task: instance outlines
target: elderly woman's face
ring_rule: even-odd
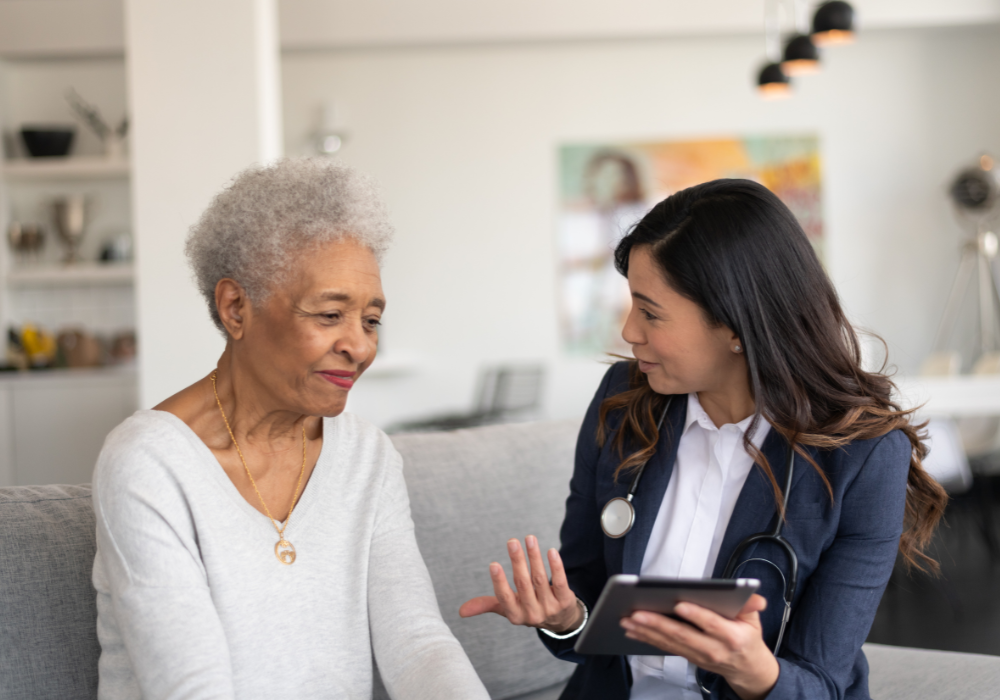
[[[241,354],[251,363],[256,378],[288,409],[311,415],[335,416],[343,411],[350,389],[375,357],[378,339],[378,327],[385,303],[377,260],[369,249],[349,238],[301,254],[281,288],[276,289],[263,307],[251,311],[252,320],[247,325]]]

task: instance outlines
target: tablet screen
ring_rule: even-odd
[[[678,602],[691,602],[733,619],[743,607],[751,595],[759,588],[760,582],[755,579],[684,579],[622,575],[612,576],[606,584],[590,618],[574,648],[578,653],[592,655],[667,655],[663,651],[639,641],[626,638],[625,631],[619,623],[622,618],[640,610],[672,615],[674,607]]]

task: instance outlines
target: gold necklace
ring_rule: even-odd
[[[289,522],[300,492],[307,458],[307,448],[305,423],[302,427],[303,445],[303,460],[297,485],[290,510],[283,526],[279,527],[274,519],[257,487],[223,409],[216,387],[217,369],[210,376],[216,401],[226,427],[252,485],[267,515],[271,521],[279,536],[279,540],[276,544],[274,550],[276,556],[281,563],[291,565],[296,559],[295,547],[285,538],[283,534]]]

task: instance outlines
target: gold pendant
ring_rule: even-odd
[[[275,554],[279,561],[284,564],[289,565],[293,564],[296,558],[296,554],[294,546],[288,541],[282,537],[275,545]]]

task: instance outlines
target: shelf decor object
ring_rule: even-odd
[[[68,155],[72,146],[75,134],[75,128],[71,126],[65,127],[26,125],[20,129],[20,134],[26,148],[31,157],[36,158],[64,157]]]
[[[123,117],[117,127],[112,128],[104,119],[97,108],[83,99],[75,90],[71,89],[66,92],[66,98],[75,114],[96,134],[103,144],[105,155],[110,158],[121,158],[124,151],[124,140],[127,134],[129,126],[128,116]]]
[[[67,253],[63,263],[70,264],[81,262],[78,250],[81,241],[84,234],[87,221],[87,198],[83,195],[76,194],[58,198],[52,202],[53,218],[59,238],[66,244]]]

